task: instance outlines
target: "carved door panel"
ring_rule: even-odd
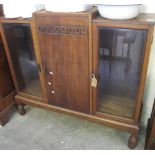
[[[82,112],[89,113],[90,109],[89,102],[89,77],[88,44],[88,20],[85,16],[84,18],[78,17],[74,18],[65,16],[65,17],[43,17],[36,16],[35,21],[38,37],[39,42],[39,46],[42,62],[43,67],[45,70],[46,87],[48,94],[48,100],[49,104],[50,104]]]

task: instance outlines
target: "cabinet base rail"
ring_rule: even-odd
[[[45,102],[41,101],[38,101],[31,99],[26,98],[19,95],[16,95],[15,98],[16,103],[19,105],[18,108],[18,110],[21,115],[25,114],[24,105],[32,105],[32,106],[48,110],[56,112],[60,112],[66,114],[76,117],[88,120],[89,121],[90,121],[104,125],[114,128],[122,130],[127,132],[131,134],[130,138],[129,136],[128,146],[129,148],[134,149],[136,147],[137,143],[139,128],[139,124],[130,124],[122,122],[117,122],[119,121],[112,120],[105,118],[98,117],[95,115],[87,114],[70,110],[69,109],[61,108],[56,106],[50,105]]]

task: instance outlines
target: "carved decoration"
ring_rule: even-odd
[[[39,31],[44,33],[53,34],[70,34],[79,35],[83,35],[87,33],[87,31],[86,27],[82,27],[78,26],[80,27],[70,26],[57,26],[43,25],[39,25],[38,28]]]

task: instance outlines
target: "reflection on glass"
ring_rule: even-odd
[[[98,104],[97,111],[114,115],[128,118],[132,118],[134,113],[135,102],[137,91],[138,86],[140,78],[140,74],[143,58],[146,36],[147,32],[143,30],[120,29],[112,28],[100,28],[99,31],[99,75],[100,75],[98,95]]]
[[[41,89],[40,85],[38,72],[35,58],[32,37],[31,33],[30,26],[29,24],[14,24],[8,23],[10,24],[3,24],[3,26],[5,34],[9,48],[12,61],[18,82],[18,84],[20,91],[27,93],[32,95],[41,96]]]

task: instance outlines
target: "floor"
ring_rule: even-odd
[[[112,150],[129,149],[127,146],[129,134],[112,128],[77,118],[62,114],[26,106],[27,113],[25,116],[21,116],[16,112],[9,121],[4,127],[0,127],[0,149],[8,150],[12,149],[18,150],[16,149],[23,150],[23,149],[30,150],[55,150],[66,149],[77,150],[81,149],[96,150],[105,150],[109,149]],[[138,146],[135,148],[140,150],[144,148],[144,141],[145,131],[141,129]]]

